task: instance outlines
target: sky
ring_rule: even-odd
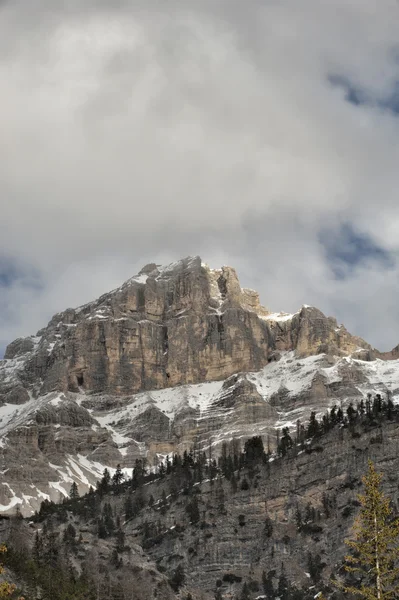
[[[0,357],[10,340],[37,332],[57,311],[86,302],[117,286],[149,262],[164,264],[189,255],[199,255],[212,267],[235,266],[243,286],[259,290],[263,304],[274,311],[295,311],[303,304],[313,304],[382,351],[399,344],[399,200],[399,1],[393,0],[179,0],[68,0],[0,0]]]

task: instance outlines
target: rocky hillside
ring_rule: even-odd
[[[26,515],[36,510],[43,499],[57,500],[68,493],[72,482],[76,480],[82,493],[100,477],[105,467],[114,470],[118,462],[129,475],[137,458],[144,457],[152,468],[170,454],[194,447],[217,453],[222,441],[260,434],[273,445],[276,428],[295,427],[298,419],[307,419],[311,411],[322,412],[326,407],[363,398],[369,393],[389,391],[394,399],[399,391],[397,349],[382,355],[314,307],[303,306],[296,314],[273,313],[261,306],[257,292],[241,288],[235,270],[229,267],[212,270],[196,256],[165,267],[150,264],[119,288],[84,306],[55,315],[47,326],[35,335],[10,343],[0,368],[0,512],[11,512],[18,504]]]
[[[102,479],[97,492],[56,505],[44,504],[39,514],[28,523],[16,518],[0,521],[0,537],[8,541],[12,551],[10,564],[23,591],[32,580],[32,570],[23,567],[34,560],[37,566],[34,582],[42,588],[40,598],[55,600],[54,589],[60,579],[66,587],[65,566],[76,569],[75,582],[87,583],[93,594],[76,597],[103,600],[149,600],[153,598],[192,600],[274,600],[281,597],[290,600],[313,600],[321,590],[327,598],[342,599],[330,584],[331,577],[342,576],[343,558],[347,550],[343,541],[349,536],[359,505],[357,495],[362,489],[361,479],[371,458],[383,476],[384,489],[391,499],[393,510],[399,512],[399,410],[377,396],[373,402],[360,403],[359,410],[342,415],[333,410],[314,428],[315,419],[311,419],[303,432],[293,434],[289,448],[276,454],[264,453],[258,438],[251,438],[243,448],[238,439],[224,444],[217,464],[197,451],[175,456],[154,474],[145,473],[137,464],[132,478],[126,481]],[[49,563],[49,552],[60,558]]]

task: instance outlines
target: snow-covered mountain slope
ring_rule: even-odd
[[[57,501],[59,497],[68,494],[74,480],[83,492],[99,479],[106,466],[112,472],[119,462],[128,476],[137,458],[144,456],[150,469],[168,454],[195,446],[216,453],[219,443],[235,438],[242,439],[261,434],[274,448],[276,428],[295,427],[298,419],[305,424],[312,410],[321,413],[334,404],[343,405],[365,398],[368,393],[389,393],[399,402],[399,361],[363,361],[350,357],[334,359],[324,354],[297,359],[294,352],[284,352],[260,371],[233,375],[225,380],[143,392],[129,396],[118,397],[102,394],[91,395],[84,392],[53,392],[19,405],[7,403],[0,407],[0,512],[10,512],[18,504],[26,515],[34,511],[45,498]]]
[[[236,272],[230,266],[212,270],[197,257],[190,257],[164,267],[151,263],[118,288],[83,306],[57,314],[36,335],[11,342],[0,365],[0,511],[12,510],[19,503],[27,514],[37,508],[44,498],[55,500],[68,493],[72,481],[77,481],[83,490],[96,482],[105,467],[114,469],[119,462],[129,474],[137,458],[145,457],[151,469],[168,454],[194,447],[216,453],[221,442],[260,434],[272,444],[276,428],[295,426],[298,419],[307,420],[311,411],[322,412],[331,405],[358,399],[369,393],[389,391],[396,397],[399,349],[383,355],[315,308],[304,306],[294,313],[271,312],[260,304],[258,292],[241,288]]]
[[[360,352],[359,358],[372,358],[377,355],[364,340],[350,334],[332,318],[327,317],[314,307],[304,306],[294,314],[272,313],[262,306],[255,291],[241,288],[235,270],[228,266],[214,271],[202,263],[200,257],[188,258],[163,268],[155,265],[148,265],[137,275],[115,290],[84,306],[59,313],[35,336],[16,340],[9,345],[5,354],[6,361],[0,362],[0,401],[20,401],[26,401],[28,392],[36,397],[54,390],[61,391],[104,393],[124,396],[142,391],[224,379],[236,372],[258,370],[267,365],[274,351],[294,351],[301,357],[325,352],[338,357]]]

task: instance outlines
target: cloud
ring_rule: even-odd
[[[302,303],[314,304],[345,322],[348,328],[384,349],[397,343],[398,312],[394,300],[397,293],[399,120],[395,106],[399,67],[398,56],[399,4],[391,0],[381,0],[377,9],[374,0],[320,1],[260,0],[193,0],[148,4],[145,0],[55,3],[18,0],[0,4],[0,132],[0,253],[39,278],[40,287],[16,279],[0,289],[0,344],[40,328],[56,310],[81,303],[121,283],[148,261],[164,262],[199,252],[210,265],[231,264],[237,268],[243,284],[259,289],[264,303],[274,309],[296,310]],[[345,278],[336,271],[336,242],[354,244],[356,252],[338,256]],[[377,261],[372,249],[387,259]]]
[[[376,244],[369,235],[356,231],[354,227],[349,223],[345,223],[335,230],[327,229],[320,232],[320,243],[325,249],[326,258],[337,279],[345,279],[353,277],[356,272],[359,268],[366,265],[370,268],[378,268],[387,272],[395,267],[394,261],[390,254],[382,247]]]

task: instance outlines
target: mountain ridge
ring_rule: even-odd
[[[26,515],[37,509],[43,499],[55,500],[68,494],[70,484],[75,480],[84,492],[99,479],[105,466],[113,471],[119,463],[128,474],[138,458],[145,457],[151,467],[177,451],[182,452],[194,446],[217,453],[223,441],[235,437],[244,439],[259,434],[275,443],[276,428],[293,427],[298,419],[307,419],[312,411],[318,413],[335,404],[346,404],[364,398],[370,392],[397,395],[398,347],[390,353],[380,353],[315,308],[304,305],[295,314],[273,313],[261,305],[256,291],[241,288],[234,268],[211,269],[198,257],[189,257],[165,267],[149,264],[118,288],[83,306],[56,314],[37,335],[16,340],[8,346],[5,359],[0,362],[0,470],[4,479],[0,483],[0,512],[11,512],[18,503]]]

